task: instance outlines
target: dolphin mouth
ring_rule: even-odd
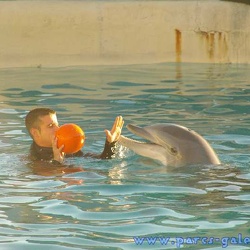
[[[147,140],[151,142],[142,142],[138,141],[141,143],[147,144],[151,144],[152,146],[152,144],[159,145],[157,144],[152,142],[153,140],[152,135],[145,130],[145,129],[138,126],[132,125],[133,124],[129,124],[126,126],[128,130],[134,134]]]
[[[147,141],[141,141],[137,139],[134,139],[128,138],[122,135],[120,137],[119,142],[123,145],[135,151],[140,151],[138,147],[140,144],[144,148],[148,146],[151,148],[155,147],[153,146],[163,148],[162,146],[157,143],[153,142],[155,141],[152,135],[143,128],[141,127],[130,124],[126,125],[127,129],[135,135],[136,135],[146,140]]]
[[[151,142],[147,140],[148,141],[141,141],[137,139],[133,139],[125,137],[126,136],[121,135],[121,139],[118,141],[123,141],[122,137],[123,138],[127,138],[125,139],[129,140],[132,144],[133,142],[141,145],[158,145],[158,144]]]
[[[166,154],[166,150],[163,146],[156,143],[152,135],[144,128],[138,127],[131,124],[130,123],[127,127],[129,131],[138,136],[143,138],[143,139],[147,140],[147,142],[135,140],[130,138],[128,138],[122,135],[120,136],[119,141],[121,145],[126,147],[132,150],[136,153],[142,156],[143,156],[157,160],[161,162],[165,165],[167,164]]]
[[[150,146],[152,146],[161,150],[163,149],[164,150],[170,152],[171,155],[175,155],[175,157],[178,153],[177,150],[166,142],[164,144],[158,143],[161,139],[162,138],[157,138],[157,136],[155,135],[153,136],[149,131],[148,133],[147,127],[141,128],[141,127],[130,124],[128,124],[127,127],[129,131],[138,136],[143,138],[149,142],[145,142],[135,141],[138,143]]]

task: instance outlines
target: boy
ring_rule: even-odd
[[[58,130],[59,126],[57,119],[56,113],[54,110],[47,108],[37,108],[30,111],[27,115],[25,119],[25,124],[28,131],[33,140],[30,150],[30,155],[31,159],[36,160],[45,161],[49,162],[54,165],[60,165],[63,163],[64,157],[75,156],[91,157],[103,159],[110,159],[114,154],[115,145],[118,140],[119,139],[124,122],[122,116],[117,116],[111,131],[105,130],[106,135],[106,139],[105,146],[103,152],[99,155],[91,153],[84,154],[81,150],[74,154],[69,155],[65,155],[62,151],[64,146],[57,148],[57,138],[55,138],[55,132]]]

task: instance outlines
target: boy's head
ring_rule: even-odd
[[[52,138],[53,140],[56,130],[59,128],[55,110],[50,109],[48,108],[37,108],[32,110],[27,114],[27,115],[25,119],[25,124],[28,131],[30,135],[36,143],[40,146],[47,147],[51,147],[52,143]]]

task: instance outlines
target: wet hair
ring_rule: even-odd
[[[57,113],[53,110],[48,108],[36,108],[32,110],[26,115],[25,122],[26,129],[27,129],[31,137],[32,137],[31,133],[30,132],[31,128],[35,128],[40,130],[40,117],[41,117],[52,114],[56,114]]]

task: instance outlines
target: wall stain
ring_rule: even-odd
[[[205,44],[205,49],[208,57],[211,62],[219,61],[220,62],[228,62],[228,36],[227,32],[217,31],[202,31],[200,30],[195,32],[199,35],[203,44]]]
[[[208,35],[208,39],[207,42],[208,46],[207,47],[210,60],[214,60],[215,52],[215,34],[212,32],[211,31]]]
[[[182,46],[182,34],[180,30],[176,29],[175,30],[175,42],[176,58],[176,62],[181,62]]]
[[[181,60],[182,62],[182,34],[180,30],[176,29],[175,30],[175,45],[176,61],[176,79],[181,79],[182,77]]]

